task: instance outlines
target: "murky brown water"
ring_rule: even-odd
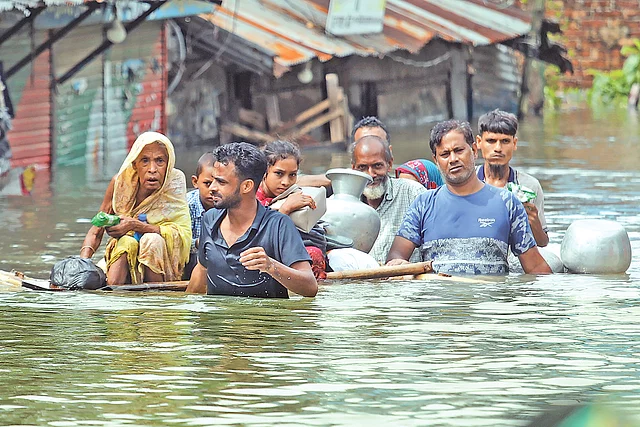
[[[626,275],[606,276],[557,275],[544,277],[516,276],[471,284],[445,281],[336,283],[323,285],[317,298],[282,301],[160,294],[133,294],[0,292],[0,373],[0,424],[65,426],[212,425],[523,425],[537,413],[559,405],[595,401],[613,402],[620,412],[640,418],[640,264],[636,256]],[[577,218],[608,218],[622,223],[629,233],[634,253],[640,253],[640,217],[638,213],[640,142],[637,116],[575,112],[523,124],[515,163],[539,178],[545,190],[546,208],[552,246],[559,244],[568,225]],[[57,172],[50,187],[41,184],[32,198],[1,198],[0,270],[18,269],[36,277],[46,277],[53,262],[78,250],[107,183],[91,181],[95,173],[81,168],[68,168]],[[392,133],[396,163],[426,155],[428,129]],[[349,164],[346,154],[312,151],[303,165],[307,173]],[[182,155],[179,165],[189,177],[199,152]]]

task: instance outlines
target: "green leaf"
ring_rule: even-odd
[[[625,61],[622,69],[624,73],[627,77],[631,76],[632,81],[637,70],[640,69],[640,55],[635,54],[628,57]]]
[[[634,45],[630,46],[628,45],[624,46],[623,46],[620,51],[621,54],[626,57],[638,53],[638,50],[636,46]]]

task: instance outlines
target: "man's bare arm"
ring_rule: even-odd
[[[248,270],[259,270],[268,274],[289,290],[300,295],[307,297],[313,297],[317,294],[318,286],[310,264],[306,261],[301,261],[293,263],[290,267],[268,256],[263,247],[255,247],[243,251],[240,255],[240,261]]]
[[[187,293],[193,293],[206,294],[207,290],[206,282],[207,268],[198,262],[193,271],[186,290]]]
[[[548,245],[549,241],[548,235],[544,230],[542,224],[540,220],[539,213],[537,208],[534,203],[529,202],[523,204],[525,208],[528,218],[537,246],[544,247]]]
[[[92,225],[84,239],[80,252],[80,256],[84,258],[91,258],[101,244],[105,229],[104,227],[97,227]],[[99,210],[109,214],[114,214],[114,212],[112,205],[113,194],[115,185],[115,176],[110,182],[104,196]]]
[[[407,263],[416,246],[414,243],[407,239],[399,236],[396,236],[388,253],[386,261],[386,265],[397,265]]]
[[[530,274],[550,274],[553,272],[542,256],[536,246],[534,246],[518,257],[525,273]]]

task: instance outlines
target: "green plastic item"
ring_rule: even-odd
[[[101,227],[108,227],[113,226],[119,224],[120,220],[119,216],[115,215],[108,214],[101,211],[92,218],[91,222],[94,226]]]
[[[513,193],[522,203],[532,202],[537,196],[536,192],[529,188],[512,182],[507,182],[506,189]]]

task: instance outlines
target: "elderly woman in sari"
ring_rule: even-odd
[[[183,172],[175,168],[175,155],[173,145],[166,136],[155,132],[145,132],[138,137],[119,171],[109,184],[101,206],[102,211],[118,215],[121,222],[117,225],[103,228],[92,226],[86,236],[79,255],[90,259],[100,244],[104,231],[111,237],[106,247],[107,281],[108,285],[137,284],[144,282],[152,282],[180,280],[184,266],[188,260],[191,241],[191,222],[186,197],[186,182]],[[138,219],[139,214],[147,214],[146,222]],[[134,233],[142,236],[138,239],[134,238]]]

